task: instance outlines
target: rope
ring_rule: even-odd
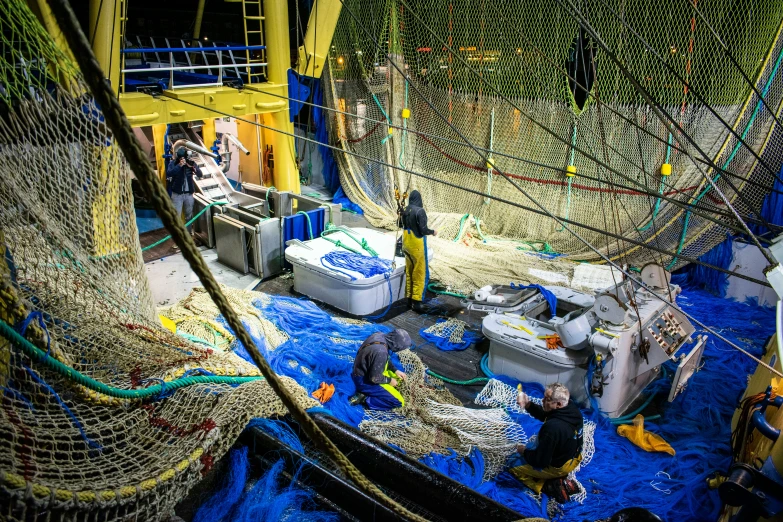
[[[463,235],[466,222],[470,216],[470,214],[466,214],[461,218],[460,223],[460,227],[457,235],[453,241],[453,242],[457,242],[461,239]]]
[[[331,233],[341,232],[353,240],[358,244],[368,253],[373,257],[378,257],[378,253],[370,246],[366,239],[362,238],[359,238],[347,230],[334,227],[327,225],[327,228],[321,233],[321,237],[331,242],[337,246],[358,254],[362,253],[343,244],[338,240],[334,240],[327,237]]]
[[[433,282],[428,284],[427,289],[432,292],[439,295],[444,295],[456,297],[461,298],[467,298],[467,296],[463,294],[454,292],[447,291],[442,289],[442,286],[438,283]]]
[[[104,74],[67,0],[49,0],[49,6],[76,58],[85,80],[91,91],[98,106],[102,109],[106,124],[159,216],[180,248],[183,255],[199,278],[204,287],[263,375],[296,421],[319,448],[331,458],[344,474],[362,490],[399,515],[414,521],[426,521],[423,517],[412,512],[389,497],[362,474],[320,429],[285,387],[278,375],[274,373],[231,306],[198,251],[195,244],[178,218],[172,203],[136,138],[117,98],[105,80]]]
[[[467,386],[474,385],[482,384],[488,382],[490,378],[484,377],[477,377],[467,380],[462,381],[449,378],[441,375],[434,372],[427,368],[424,372],[443,381],[450,384]]]
[[[77,370],[48,355],[20,334],[0,318],[0,334],[18,347],[35,362],[42,364],[59,375],[84,387],[111,397],[122,399],[136,399],[155,398],[164,393],[169,393],[181,388],[198,384],[228,384],[235,385],[261,379],[263,377],[253,376],[244,377],[236,376],[195,376],[176,379],[142,389],[124,389],[112,387],[88,377]]]
[[[208,209],[213,206],[218,205],[224,205],[228,204],[227,202],[217,201],[211,203],[204,208],[188,221],[185,224],[186,227],[191,225],[194,222]],[[171,235],[168,235],[163,238],[152,244],[140,249],[144,252],[149,250],[171,239]]]
[[[304,215],[306,219],[308,226],[309,238],[310,240],[314,239],[314,236],[310,217],[308,213],[304,211],[299,211],[298,210],[297,215]]]
[[[352,281],[358,278],[339,270],[342,269],[360,273],[364,278],[368,278],[389,273],[392,269],[392,261],[376,257],[371,257],[355,253],[339,251],[332,251],[321,257],[321,264],[325,267],[342,273],[350,277]],[[329,263],[332,267],[327,266],[325,263]]]

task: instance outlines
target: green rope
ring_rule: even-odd
[[[434,372],[429,369],[424,370],[427,374],[439,379],[447,383],[457,385],[463,385],[465,386],[482,384],[487,382],[490,380],[485,377],[478,377],[468,380],[463,381],[451,379],[447,377],[438,374]]]
[[[577,129],[576,118],[574,121],[572,136],[572,144],[570,154],[570,158],[569,165],[574,165],[575,154],[575,150],[577,138]],[[571,202],[571,198],[572,184],[573,176],[568,176],[567,193],[567,204],[565,214],[565,220],[567,221],[569,217]],[[556,232],[561,232],[566,228],[564,223],[560,228],[556,229]]]
[[[391,120],[378,99],[374,92],[372,93],[372,97],[376,103],[385,118],[390,129],[392,124]],[[384,144],[391,138],[392,134],[388,133],[386,137],[382,139],[381,144]]]
[[[461,238],[464,232],[465,224],[467,220],[470,216],[470,214],[466,214],[461,218],[460,223],[460,227],[457,235],[453,241],[454,243],[458,242]]]
[[[68,366],[47,354],[18,333],[4,321],[0,319],[0,334],[17,346],[29,357],[34,361],[44,365],[61,376],[98,393],[121,399],[137,399],[154,398],[162,392],[166,392],[198,384],[240,384],[257,380],[264,378],[260,376],[249,376],[245,377],[233,376],[195,376],[179,378],[165,383],[165,385],[158,384],[142,389],[123,389],[112,387],[91,378]]]
[[[683,250],[687,235],[687,232],[691,216],[690,211],[686,211],[686,214],[680,239],[678,247],[675,255],[666,267],[667,270],[671,270],[676,263],[679,255]],[[782,50],[770,75],[761,94],[762,98],[766,95],[776,75],[783,60],[783,50]],[[750,119],[746,125],[741,137],[743,142],[762,106],[762,101],[759,100]],[[734,148],[721,169],[726,170],[728,166],[734,158],[742,145],[739,139]],[[703,190],[695,199],[693,205],[697,204],[709,191],[712,187],[708,185]],[[713,183],[717,182],[720,178],[722,174],[718,173],[713,179]]]
[[[185,224],[186,227],[190,225],[202,215],[208,209],[213,206],[218,205],[225,205],[229,202],[216,201],[211,203],[208,205],[187,222]],[[171,239],[171,235],[168,235],[156,242],[141,249],[143,252],[151,249]]]
[[[346,230],[341,230],[327,224],[327,228],[321,233],[321,237],[340,247],[344,248],[355,253],[362,254],[360,252],[348,247],[340,242],[339,240],[336,241],[326,236],[329,234],[337,232],[341,232],[353,240],[358,244],[369,254],[373,257],[378,257],[378,253],[369,245],[366,239],[357,237]]]
[[[314,236],[310,217],[308,213],[304,211],[298,211],[297,214],[298,215],[300,214],[305,216],[308,225],[309,235],[310,240],[314,239]]]
[[[427,289],[438,295],[444,295],[456,297],[461,298],[467,298],[467,296],[459,293],[442,290],[442,286],[437,283],[431,283],[427,285]]]

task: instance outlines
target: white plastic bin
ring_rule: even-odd
[[[586,368],[591,354],[590,350],[573,351],[562,348],[551,350],[546,349],[546,340],[536,338],[541,335],[555,333],[536,329],[530,322],[499,314],[489,314],[483,319],[482,332],[490,341],[488,364],[489,368],[493,373],[506,375],[527,382],[535,382],[545,385],[559,381],[569,389],[572,399],[579,403],[586,400],[585,384]],[[533,331],[535,335],[530,335],[502,322],[524,323],[525,327]]]
[[[369,315],[385,309],[389,304],[405,297],[405,257],[394,257],[396,236],[365,228],[351,229],[353,236],[366,239],[369,246],[377,252],[380,258],[394,260],[395,265],[388,281],[384,275],[378,275],[368,278],[357,272],[341,269],[341,273],[322,265],[321,258],[331,251],[342,250],[323,237],[304,242],[290,242],[285,251],[286,258],[293,266],[295,291],[335,307],[350,314],[360,316]],[[336,232],[329,235],[330,238],[361,251],[361,247],[344,232]],[[351,274],[356,279],[352,280],[347,274]]]

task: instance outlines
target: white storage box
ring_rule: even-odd
[[[378,257],[389,260],[393,259],[395,264],[388,282],[383,274],[367,278],[360,273],[343,269],[339,272],[324,266],[320,259],[328,253],[337,250],[343,250],[324,238],[317,238],[306,242],[289,241],[285,251],[286,260],[293,265],[295,291],[335,307],[350,314],[360,316],[368,315],[384,310],[390,302],[394,302],[405,297],[405,257],[394,257],[396,236],[365,228],[349,229],[354,236],[365,239],[370,247],[378,253]],[[361,252],[361,247],[343,231],[330,233],[329,237]],[[354,280],[346,274],[353,276]]]
[[[547,349],[545,340],[537,337],[556,333],[552,331],[542,328],[520,316],[508,314],[488,314],[482,322],[482,332],[490,341],[488,364],[490,370],[494,373],[510,376],[525,382],[536,382],[545,385],[559,381],[569,389],[572,399],[578,402],[586,402],[585,382],[586,370],[592,350],[573,351],[562,348],[551,350]]]

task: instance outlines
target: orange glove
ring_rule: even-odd
[[[319,388],[312,393],[312,396],[316,399],[322,404],[328,402],[332,397],[335,391],[334,385],[332,384],[327,385],[325,382],[322,382]]]

